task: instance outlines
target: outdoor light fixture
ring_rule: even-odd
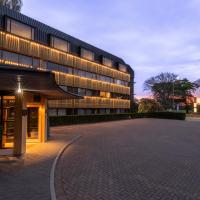
[[[18,94],[22,93],[21,84],[21,77],[19,76],[17,76],[17,92]]]
[[[21,93],[22,91],[20,82],[18,82],[18,86],[17,93]]]

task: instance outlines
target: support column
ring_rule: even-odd
[[[47,113],[47,99],[43,97],[42,98],[39,114],[40,124],[40,126],[41,142],[46,142],[48,137],[48,128]]]
[[[14,156],[19,156],[23,155],[26,151],[26,141],[27,123],[27,116],[25,112],[24,114],[24,110],[26,110],[26,107],[25,98],[23,94],[24,93],[17,93],[15,97],[15,113],[14,132],[15,130],[14,135]]]

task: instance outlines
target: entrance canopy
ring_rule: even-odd
[[[19,88],[24,91],[31,92],[37,95],[42,95],[51,100],[66,99],[80,99],[84,97],[65,91],[58,86],[55,80],[55,76],[52,72],[35,70],[33,69],[26,69],[17,67],[13,67],[5,65],[0,65],[0,91],[3,93],[12,93],[18,90]]]

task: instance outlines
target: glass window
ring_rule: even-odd
[[[59,65],[58,66],[58,71],[61,72],[67,73],[68,70],[67,67]]]
[[[93,95],[92,90],[87,89],[86,92],[86,96],[93,96],[92,93]]]
[[[66,114],[66,109],[58,109],[58,116],[65,116]]]
[[[78,89],[78,94],[82,96],[85,96],[86,92],[85,89],[79,88]]]
[[[68,72],[69,74],[73,74],[73,69],[72,68],[68,68]]]
[[[19,55],[17,54],[5,51],[3,51],[3,55],[2,56],[4,60],[12,62],[18,63],[19,59]]]
[[[32,58],[27,56],[19,55],[19,63],[22,64],[30,66],[32,66]]]
[[[85,114],[84,109],[77,109],[77,114],[80,115],[84,115]]]
[[[127,66],[119,63],[119,70],[123,72],[127,72]]]
[[[68,52],[70,51],[70,43],[67,41],[60,39],[56,37],[53,37],[52,35],[51,40],[51,46],[55,48],[63,51]]]
[[[7,31],[16,35],[29,39],[34,40],[34,30],[33,28],[29,26],[19,22],[12,19],[9,19],[8,17],[7,22]]]
[[[48,115],[51,116],[57,116],[57,109],[49,109],[48,111]]]
[[[41,69],[45,69],[46,71],[47,67],[47,62],[42,60],[40,60],[40,67]]]
[[[92,109],[86,109],[85,112],[87,115],[93,114],[93,113]]]
[[[103,56],[102,64],[108,66],[108,67],[112,67],[113,65],[113,61],[111,59],[104,57]]]
[[[63,90],[65,91],[69,91],[68,90],[67,86],[60,85],[59,87]]]
[[[86,72],[81,70],[78,70],[78,76],[85,77],[86,77]]]
[[[59,65],[49,62],[47,64],[47,69],[51,71],[58,71]]]
[[[99,108],[99,113],[101,114],[105,114],[105,109],[101,108],[100,110]]]
[[[92,79],[93,79],[93,74],[89,72],[86,72],[86,77]]]
[[[73,93],[75,92],[75,88],[68,86],[67,87],[67,91]],[[76,93],[77,93],[77,92],[76,91]]]
[[[87,50],[83,48],[81,48],[81,57],[82,57],[89,60],[94,61],[94,53],[91,51]]]
[[[110,114],[110,109],[106,109],[106,114]]]
[[[121,80],[115,80],[116,85],[117,84],[121,84]]]
[[[101,90],[100,95],[100,97],[105,98],[110,98],[111,96],[112,95],[108,92],[102,92]]]
[[[39,68],[40,66],[40,60],[39,59],[35,59],[34,57],[33,62],[33,67],[35,68]]]
[[[92,76],[93,79],[97,79],[97,75],[93,73]]]

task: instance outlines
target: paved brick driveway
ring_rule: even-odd
[[[57,154],[62,147],[77,135],[66,132],[60,132],[59,128],[54,128],[53,131],[55,134],[53,134],[51,140],[45,143],[29,144],[27,148],[27,153],[24,160],[18,160],[11,162],[5,162],[0,160],[0,200],[50,200],[50,172],[52,164]],[[61,134],[56,134],[57,133],[63,133]]]
[[[140,119],[138,120],[132,120],[75,126],[63,127],[63,130],[84,135],[79,140],[65,151],[58,164],[56,174],[56,188],[58,200],[140,200],[196,200],[200,199],[200,122],[147,119]]]

